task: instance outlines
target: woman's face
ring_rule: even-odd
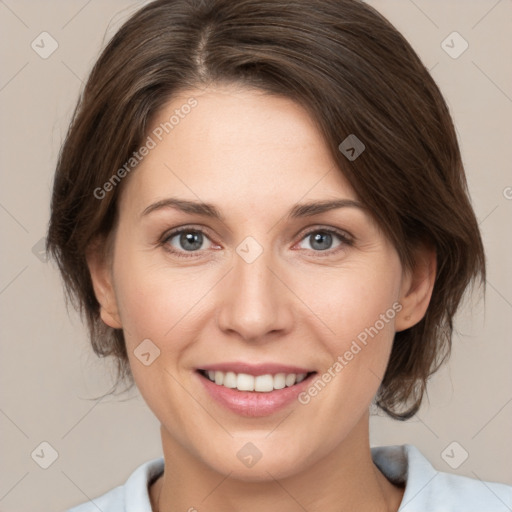
[[[288,476],[315,463],[352,438],[367,421],[367,411],[385,371],[407,284],[396,250],[377,227],[333,161],[314,123],[304,110],[291,100],[248,89],[221,86],[203,91],[193,90],[176,97],[161,111],[149,133],[147,154],[126,181],[119,205],[120,219],[115,235],[112,268],[105,281],[102,317],[107,323],[124,331],[131,368],[139,391],[162,424],[163,445],[174,446],[212,470],[249,480]],[[305,204],[341,201],[337,208],[305,208]]]

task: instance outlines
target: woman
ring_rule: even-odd
[[[369,406],[374,402],[394,419],[410,419],[420,407],[427,380],[449,353],[453,317],[470,282],[485,278],[485,259],[479,229],[469,199],[455,131],[446,105],[432,78],[404,38],[374,9],[356,0],[157,1],[148,4],[125,23],[101,55],[88,80],[60,155],[55,180],[47,246],[59,264],[68,291],[86,315],[95,353],[116,357],[120,381],[134,382],[161,424],[163,457],[140,465],[125,484],[71,511],[163,511],[431,510],[498,511],[512,508],[512,487],[437,472],[413,445],[369,448]]]

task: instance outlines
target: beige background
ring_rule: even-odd
[[[158,423],[136,391],[117,399],[92,400],[111,387],[109,364],[96,358],[89,347],[85,329],[75,313],[67,314],[57,271],[36,256],[38,244],[45,234],[54,164],[78,93],[103,43],[140,4],[121,0],[54,0],[48,1],[0,0],[1,52],[0,102],[2,110],[0,125],[1,154],[0,225],[3,234],[0,272],[1,343],[0,393],[0,510],[4,512],[58,511],[90,499],[124,482],[137,465],[161,454]],[[430,383],[429,399],[416,418],[401,424],[380,416],[372,418],[372,445],[414,443],[438,469],[482,479],[512,483],[512,398],[511,345],[512,291],[510,222],[512,209],[512,36],[512,0],[374,0],[370,1],[402,31],[420,55],[446,97],[456,123],[475,207],[488,255],[488,287],[486,299],[464,309],[458,317],[452,360]],[[455,30],[469,43],[469,48],[455,60],[444,51],[440,43]],[[31,47],[31,43],[45,30],[59,43],[56,51],[44,60]],[[35,462],[44,440],[58,452],[58,459],[45,470]],[[470,455],[458,468],[451,468],[441,455],[451,442],[457,441],[450,460],[453,465],[463,459],[464,450]],[[52,450],[43,447],[46,458]]]

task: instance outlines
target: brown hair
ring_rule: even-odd
[[[87,318],[93,349],[100,356],[115,356],[118,373],[117,384],[126,377],[133,387],[122,330],[115,330],[103,324],[84,255],[94,240],[107,239],[115,225],[117,206],[123,183],[114,187],[100,201],[93,192],[105,184],[144,141],[153,116],[178,92],[213,83],[238,83],[293,99],[306,108],[316,122],[334,158],[359,197],[394,244],[404,266],[413,265],[412,251],[420,240],[434,246],[437,256],[437,275],[432,297],[425,316],[417,325],[396,334],[388,366],[375,403],[395,419],[407,419],[418,411],[430,375],[437,370],[451,350],[452,320],[466,288],[478,275],[485,284],[485,257],[478,226],[470,201],[455,130],[446,104],[434,80],[403,36],[377,11],[358,0],[157,0],[144,6],[123,25],[104,50],[93,69],[79,101],[57,163],[46,247],[59,264],[69,299]],[[351,133],[364,143],[366,150],[355,160],[348,159],[337,147]]]

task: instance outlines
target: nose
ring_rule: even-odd
[[[234,266],[223,281],[220,304],[217,310],[217,319],[218,327],[224,332],[231,335],[237,335],[245,341],[255,343],[261,343],[285,334],[291,330],[293,325],[292,293],[286,284],[286,277],[279,270],[269,251],[263,251],[255,261],[249,262],[237,254],[234,258]]]

